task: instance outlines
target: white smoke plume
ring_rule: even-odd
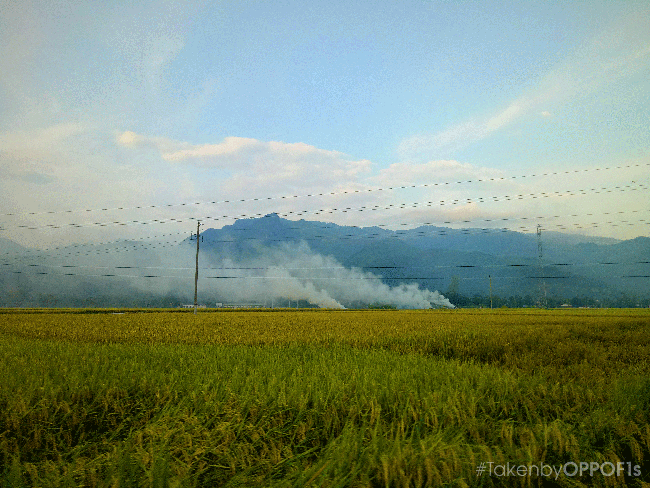
[[[260,249],[256,257],[249,259],[244,263],[227,259],[213,260],[206,278],[215,282],[210,288],[229,301],[267,303],[275,299],[305,300],[322,308],[344,308],[356,304],[383,304],[405,309],[455,308],[440,292],[419,288],[418,284],[403,284],[391,287],[381,282],[380,277],[356,268],[346,268],[333,258],[314,253],[306,244],[285,244],[277,247]]]
[[[277,246],[252,246],[245,251],[246,258],[235,258],[217,254],[211,246],[201,247],[199,273],[199,304],[214,306],[215,302],[244,305],[286,306],[287,302],[305,301],[322,308],[338,309],[374,305],[389,305],[397,308],[424,309],[439,307],[455,308],[450,302],[438,292],[419,288],[418,284],[403,284],[392,287],[382,282],[380,277],[357,268],[346,268],[334,258],[316,253],[305,242],[298,244],[283,243]],[[66,306],[82,299],[105,306],[148,297],[174,297],[190,304],[193,300],[196,247],[193,243],[140,245],[136,242],[119,242],[105,246],[78,246],[51,253],[39,253],[35,256],[12,259],[11,271],[20,272],[10,275],[15,281],[5,283],[7,289],[23,290],[25,296],[31,297],[25,304],[37,305],[45,299]]]

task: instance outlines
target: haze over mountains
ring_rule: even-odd
[[[226,304],[317,306],[330,308],[371,307],[422,308],[485,305],[491,293],[498,305],[527,306],[543,303],[554,305],[570,301],[577,305],[606,306],[648,306],[650,292],[650,238],[644,237],[622,241],[542,231],[542,257],[540,261],[537,235],[498,229],[454,229],[430,226],[395,231],[377,227],[358,228],[313,221],[291,221],[272,214],[262,218],[238,220],[232,225],[202,231],[200,258],[199,303],[213,306],[218,302]],[[175,306],[193,301],[195,242],[188,238],[179,242],[121,241],[103,245],[77,245],[46,251],[28,250],[6,239],[0,240],[0,306]]]

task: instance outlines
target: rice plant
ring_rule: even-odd
[[[0,328],[0,486],[261,486],[284,487],[315,486],[642,486],[650,481],[650,314],[646,311],[459,311],[275,312],[149,313],[2,313]],[[584,462],[625,464],[621,476],[503,476],[476,473],[479,463],[556,466]]]

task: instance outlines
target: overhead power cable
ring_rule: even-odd
[[[593,213],[575,214],[546,216],[524,217],[513,217],[482,219],[468,219],[420,222],[392,222],[388,224],[384,224],[380,223],[367,226],[350,225],[345,227],[360,229],[378,227],[383,228],[387,227],[424,226],[433,226],[474,223],[481,222],[494,223],[498,222],[535,221],[543,219],[544,220],[567,217],[588,217],[606,215],[619,215],[629,213],[634,213],[645,212],[645,210],[622,210],[624,211]],[[327,223],[323,223],[319,228],[326,229],[333,228],[337,224]],[[236,229],[232,227],[231,231],[241,231],[252,230],[252,228],[245,228],[241,227]],[[292,227],[288,229],[298,230],[301,227]],[[469,229],[461,229],[449,228],[452,230],[471,230]],[[394,232],[409,232],[407,231],[398,230]],[[268,218],[268,215],[263,216]]]
[[[423,276],[391,277],[377,276],[373,275],[371,276],[337,277],[309,277],[287,276],[211,276],[201,277],[198,279],[222,279],[229,280],[233,279],[242,280],[252,279],[257,280],[295,280],[310,281],[333,280],[389,280],[394,281],[398,280],[402,281],[407,280],[445,280],[449,278],[445,276]],[[45,271],[36,271],[32,272],[25,270],[17,270],[9,272],[13,274],[30,274],[42,276],[48,275],[62,277],[60,276],[83,277],[97,277],[102,278],[106,277],[119,278],[167,278],[180,279],[189,277],[174,275],[138,275],[109,273],[97,274],[61,273]],[[575,277],[569,276],[538,275],[540,276],[492,276],[493,279],[570,279]],[[613,276],[610,278],[650,278],[650,275],[634,275]],[[485,277],[455,277],[461,280],[485,280]]]
[[[560,197],[641,190],[647,190],[646,186],[642,184],[573,190],[524,194],[472,198],[382,205],[334,208],[314,210],[308,210],[290,211],[276,214],[282,217],[300,217],[306,215],[317,215],[339,213],[386,210],[392,210],[451,205],[508,201],[555,197]],[[16,225],[15,228],[31,230],[84,228],[91,227],[106,227],[114,225],[125,226],[134,224],[147,225],[204,221],[238,220],[242,219],[264,217],[269,214],[257,213],[255,214],[225,215],[215,217],[211,216],[161,219],[120,221],[86,223],[48,224],[40,226]],[[0,228],[1,231],[7,228]]]
[[[320,270],[393,270],[412,269],[473,268],[477,269],[492,268],[539,268],[539,263],[529,263],[491,264],[469,264],[414,266],[338,266],[296,267],[272,266],[253,266],[243,267],[239,266],[225,267],[205,267],[200,269],[214,271],[266,271],[270,270],[291,271]],[[194,271],[194,267],[147,266],[127,265],[104,266],[88,265],[68,265],[12,263],[0,263],[0,266],[21,266],[35,268],[96,269],[125,269],[190,271]],[[595,261],[582,263],[543,263],[543,267],[564,267],[607,266],[615,265],[624,266],[635,266],[643,264],[650,264],[650,261],[620,262],[607,262]]]
[[[261,240],[265,242],[283,242],[291,240],[303,240],[308,241],[364,239],[371,239],[378,238],[383,239],[409,237],[429,237],[453,235],[459,234],[466,235],[496,233],[521,232],[534,231],[538,227],[524,226],[519,227],[487,228],[473,228],[457,229],[451,228],[447,230],[441,229],[436,229],[429,231],[419,231],[414,234],[413,231],[397,231],[393,234],[388,235],[375,232],[363,235],[353,234],[346,234],[337,236],[315,235],[310,237],[302,236],[292,236],[288,238],[246,237],[227,239],[220,239],[210,240],[208,244],[232,243],[251,240]],[[575,230],[596,228],[603,225],[608,225],[617,226],[621,224],[627,225],[650,224],[646,219],[641,219],[636,221],[619,221],[595,222],[586,225],[578,223],[572,225],[562,224],[557,224],[540,228],[547,231],[555,229],[564,230]]]
[[[261,237],[244,237],[236,239],[216,239],[206,242],[211,245],[256,240],[268,243],[273,242],[308,241],[317,241],[371,239],[390,239],[440,237],[461,235],[465,236],[495,233],[505,233],[535,231],[537,227],[520,226],[515,228],[503,228],[439,229],[414,231],[396,231],[392,234],[387,235],[376,232],[362,235],[348,234],[336,236],[317,235],[311,236],[290,236],[276,239]],[[72,252],[49,254],[45,251],[40,251],[36,254],[27,255],[27,252],[11,255],[0,256],[0,259],[11,259],[18,260],[36,258],[61,259],[59,258],[96,256],[126,253],[176,247],[182,244],[185,240],[163,243],[139,244],[95,250],[76,250]],[[569,226],[565,224],[559,224],[543,227],[543,230],[557,229],[562,230],[583,230],[601,227],[602,223],[595,222],[590,225],[576,224]],[[637,221],[609,221],[604,224],[613,226],[626,225],[631,226],[650,223],[644,219]]]
[[[441,187],[458,184],[496,182],[529,178],[565,175],[613,170],[617,170],[650,166],[650,162],[626,165],[596,168],[588,168],[505,177],[480,178],[447,182],[442,182],[408,185],[404,185],[358,190],[354,190],[314,193],[299,195],[289,195],[234,199],[172,204],[148,205],[111,207],[90,209],[73,209],[58,211],[32,212],[13,212],[0,214],[0,216],[46,215],[82,213],[150,209],[156,209],[216,204],[233,203],[238,204],[248,202],[270,201],[325,196],[333,196],[377,192],[395,190],[434,187]]]
[[[137,237],[126,239],[119,239],[111,241],[107,241],[96,243],[81,243],[65,245],[41,249],[29,249],[27,248],[20,251],[7,251],[3,253],[0,253],[0,259],[4,258],[7,255],[33,255],[56,252],[57,251],[68,251],[67,255],[75,254],[75,249],[82,249],[87,252],[89,247],[112,246],[122,243],[128,243],[132,245],[140,245],[138,241],[144,241],[154,239],[159,239],[163,237],[169,237],[173,236],[186,235],[188,232],[175,232],[153,236]],[[153,244],[159,244],[166,241],[158,241]],[[174,241],[178,243],[183,241]],[[115,249],[114,247],[110,249]]]
[[[254,240],[260,240],[266,242],[288,242],[297,239],[307,241],[374,239],[400,239],[404,237],[414,238],[437,237],[460,235],[468,236],[482,234],[519,232],[523,233],[535,231],[538,227],[524,226],[519,227],[442,229],[420,230],[414,233],[415,229],[407,230],[398,230],[388,235],[377,232],[362,235],[350,234],[335,236],[322,235],[306,236],[291,236],[280,239],[274,239],[263,237],[245,237],[233,239],[214,239],[207,242],[212,245]],[[173,247],[180,245],[186,240],[148,243],[136,243],[131,245],[116,247],[109,247],[102,249],[84,249],[85,246],[93,247],[102,245],[119,243],[121,241],[108,242],[97,244],[80,244],[64,247],[59,247],[40,250],[30,249],[16,252],[8,251],[0,255],[0,259],[46,258],[79,257],[118,253],[126,253],[139,250],[143,251]],[[542,230],[584,230],[602,227],[603,225],[616,226],[626,225],[631,226],[640,224],[650,225],[646,218],[633,221],[617,221],[593,222],[588,225],[578,223],[541,226]],[[540,217],[524,218],[520,220],[537,220],[560,217]],[[396,225],[434,225],[439,223],[418,223],[416,224],[393,224]],[[511,218],[502,219],[483,219],[487,221],[499,221],[518,220]],[[449,221],[446,223],[459,223],[472,221]],[[378,224],[373,227],[382,227],[388,224]],[[182,232],[169,235],[182,235],[187,233]],[[243,232],[252,229],[236,229]],[[601,215],[608,215],[613,214],[608,212]],[[580,216],[574,213],[573,217]],[[58,251],[53,254],[49,251]],[[635,213],[640,211],[630,211]]]
[[[525,226],[493,228],[438,228],[439,222],[421,222],[419,223],[403,223],[381,224],[366,228],[355,226],[350,226],[361,231],[367,229],[369,233],[360,234],[350,233],[338,235],[315,234],[311,236],[299,235],[280,238],[272,238],[256,236],[221,239],[211,239],[207,243],[211,245],[256,240],[267,242],[312,241],[371,239],[390,239],[440,237],[462,235],[468,236],[482,234],[519,232],[523,233],[535,231],[538,227]],[[178,246],[187,240],[147,243],[137,242],[148,238],[90,244],[78,244],[40,250],[27,249],[23,251],[0,254],[0,259],[47,258],[57,258],[74,256],[78,257],[129,252],[139,250],[144,251]],[[632,226],[641,224],[650,225],[650,221],[643,219],[629,220],[594,222],[588,224],[574,223],[570,225],[564,223],[542,226],[541,230],[583,230],[597,228],[606,225],[614,227],[624,225]],[[479,222],[493,222],[538,221],[559,218],[559,215],[530,217],[449,221],[441,222],[447,224]],[[640,213],[639,210],[580,214],[572,214],[567,217],[604,216]],[[372,230],[376,227],[386,227],[387,225],[398,226],[420,226],[414,229],[379,232]],[[113,246],[102,249],[89,249],[85,248],[121,243],[129,243],[129,245],[117,247]],[[252,228],[234,228],[228,230],[242,232],[256,230]],[[324,224],[316,228],[325,230],[333,228],[332,225]],[[188,232],[180,232],[153,237],[184,235]],[[301,227],[289,227],[284,230],[301,230]],[[430,229],[422,229],[423,226],[435,226]],[[49,251],[59,251],[54,254]]]
[[[28,259],[32,258],[39,259],[49,259],[71,257],[81,257],[107,255],[137,251],[147,251],[156,249],[160,249],[172,247],[176,247],[181,244],[184,240],[164,243],[146,244],[136,244],[129,246],[114,247],[96,250],[77,250],[64,253],[59,252],[55,253],[47,253],[47,251],[32,251],[32,253],[23,252],[18,254],[14,253],[13,256],[0,256],[0,259]]]

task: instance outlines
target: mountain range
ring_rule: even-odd
[[[650,299],[650,237],[620,240],[546,231],[538,235],[499,229],[456,229],[432,226],[395,230],[379,227],[355,227],[315,221],[284,219],[273,213],[260,218],[239,220],[218,230],[209,228],[201,232],[200,271],[202,296],[206,302],[276,304],[293,299],[295,304],[335,307],[389,306],[415,308],[434,306],[488,306],[490,296],[496,305],[521,306],[573,304],[595,306],[648,306]],[[174,245],[136,241],[121,241],[101,246],[77,245],[50,251],[30,251],[9,240],[0,239],[0,306],[86,306],[90,305],[169,306],[192,300],[195,242],[187,239]],[[447,298],[432,295],[436,290]]]
[[[504,297],[517,296],[546,297],[567,300],[583,297],[595,300],[614,300],[624,296],[647,298],[650,294],[650,237],[625,240],[543,231],[540,236],[499,229],[453,229],[444,227],[424,226],[406,230],[391,230],[379,227],[359,228],[306,220],[292,221],[270,214],[263,218],[239,220],[232,225],[204,231],[205,244],[216,252],[242,256],[256,253],[258,245],[271,246],[281,242],[306,242],[314,252],[334,258],[344,266],[360,268],[382,276],[386,283],[414,282],[424,288],[466,296],[488,296],[491,278],[493,295]]]

